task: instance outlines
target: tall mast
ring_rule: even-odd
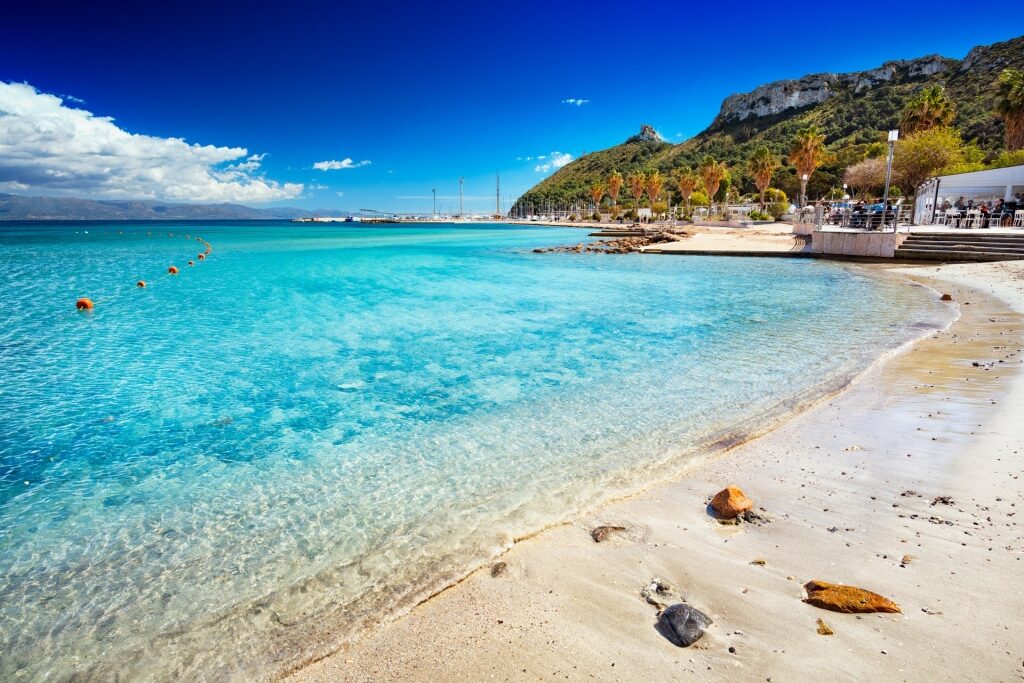
[[[500,174],[496,172],[496,205],[495,216],[501,216],[500,199]]]
[[[463,216],[463,188],[464,178],[460,176],[459,181],[459,217],[462,218]]]

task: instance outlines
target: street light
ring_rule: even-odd
[[[888,132],[888,153],[882,210],[881,228],[884,229],[887,220],[888,202],[895,143],[897,142],[899,134],[899,130],[895,129]],[[896,221],[894,217],[894,224],[893,231],[896,232]]]
[[[847,191],[848,185],[847,183],[844,183],[842,187],[843,187],[843,199],[849,199],[849,196]]]
[[[806,189],[809,178],[809,174],[803,174],[801,177],[801,208],[806,207]]]

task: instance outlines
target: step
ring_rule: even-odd
[[[931,234],[912,233],[907,239],[921,240],[924,241],[957,239],[957,240],[980,241],[1005,240],[1010,241],[1024,241],[1024,233],[1020,234],[1004,233],[980,235],[976,234],[961,234],[953,233]]]
[[[894,257],[898,259],[928,260],[939,261],[990,261],[1019,260],[1024,259],[1024,253],[986,252],[959,251],[949,250],[930,250],[904,249],[900,247],[895,252]]]
[[[1024,243],[990,243],[986,244],[955,242],[942,243],[932,242],[914,242],[906,241],[899,248],[938,250],[960,250],[1010,252],[1024,252]]]

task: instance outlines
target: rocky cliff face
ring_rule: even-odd
[[[887,62],[878,68],[866,71],[841,74],[828,73],[809,75],[799,79],[778,81],[761,86],[748,93],[732,95],[725,99],[712,127],[726,123],[745,120],[751,117],[761,117],[772,116],[791,109],[798,109],[819,104],[843,90],[859,93],[881,83],[925,78],[954,68],[958,62],[935,55],[912,60]]]

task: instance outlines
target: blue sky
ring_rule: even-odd
[[[1024,21],[1003,1],[923,8],[869,1],[826,7],[820,3],[760,4],[595,2],[584,3],[253,3],[228,8],[212,3],[96,3],[57,8],[40,2],[7,9],[0,30],[0,107],[0,158],[0,191],[102,197],[126,196],[352,209],[430,210],[431,188],[436,188],[442,208],[457,206],[458,178],[464,176],[467,209],[486,210],[494,205],[494,172],[500,172],[505,203],[557,168],[551,161],[614,145],[649,123],[672,141],[686,139],[710,123],[724,97],[769,81],[817,72],[867,69],[887,60],[935,53],[960,58],[972,47],[1024,34]]]

